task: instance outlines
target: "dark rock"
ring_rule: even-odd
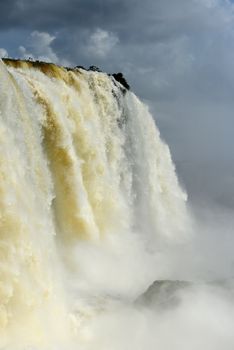
[[[80,65],[76,66],[75,65],[74,69],[79,69],[88,70],[86,68]]]
[[[88,70],[90,71],[101,72],[102,72],[98,67],[94,66],[90,66]]]
[[[160,280],[154,282],[147,290],[144,294],[143,294],[136,300],[136,304],[144,305],[153,308],[165,309],[170,308],[176,307],[180,303],[182,294],[184,290],[189,288],[193,286],[192,282],[184,281],[176,281],[164,280]]]
[[[116,81],[117,81],[124,87],[128,90],[130,89],[130,87],[123,75],[122,73],[116,73],[112,74],[112,75]]]

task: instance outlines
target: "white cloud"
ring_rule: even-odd
[[[90,55],[93,55],[98,57],[103,58],[111,52],[111,51],[116,45],[119,41],[118,37],[113,33],[97,28],[94,32],[90,37],[88,42],[87,51]]]
[[[46,32],[33,31],[30,35],[27,42],[25,46],[19,46],[19,48],[18,49],[21,57],[24,58],[29,59],[27,58],[37,59],[41,61],[50,62],[67,66],[71,65],[70,64],[67,60],[61,59],[58,57],[54,50],[51,46],[54,41],[57,37],[53,36]]]
[[[8,53],[6,49],[2,48],[0,48],[0,57],[8,57]]]
[[[30,37],[26,46],[27,47],[21,46],[19,47],[19,51],[22,57],[24,58],[28,58],[30,57],[34,59],[38,59],[42,61],[52,62],[56,63],[60,62],[57,56],[51,47],[51,45],[55,39],[57,37],[53,36],[49,35],[51,34],[45,32],[33,31],[30,35]]]

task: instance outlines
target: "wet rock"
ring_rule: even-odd
[[[101,69],[96,66],[92,65],[93,66],[90,66],[88,70],[90,71],[101,72],[103,71],[99,70]]]
[[[73,68],[75,69],[79,69],[88,70],[86,68],[81,65],[78,65]]]
[[[123,74],[119,72],[120,73],[116,73],[112,74],[112,75],[116,81],[117,81],[124,87],[128,90],[130,89],[130,87],[123,75]]]

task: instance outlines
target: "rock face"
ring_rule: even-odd
[[[176,281],[166,280],[158,280],[153,283],[144,294],[141,295],[136,301],[136,303],[142,305],[146,305],[151,308],[166,309],[175,307],[180,303],[182,292],[183,294],[184,289],[187,289],[193,285],[191,282],[175,280]]]
[[[119,72],[120,73],[116,73],[112,74],[112,75],[116,81],[117,81],[128,90],[130,89],[130,87],[123,75],[123,74]]]

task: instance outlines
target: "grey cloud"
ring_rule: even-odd
[[[48,1],[40,0],[36,1],[24,0],[12,0],[1,6],[2,20],[0,25],[3,29],[11,26],[19,28],[18,27],[44,30],[67,27],[77,27],[97,26],[104,23],[112,22],[114,18],[116,22],[122,17],[122,14],[126,13],[126,8],[129,8],[124,1],[111,0],[107,1],[97,0],[94,1],[90,0],[85,1],[83,0],[54,0]]]

